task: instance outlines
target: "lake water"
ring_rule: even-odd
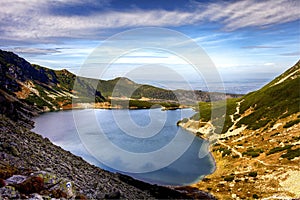
[[[114,172],[118,172],[129,175],[137,179],[152,183],[164,185],[185,185],[197,182],[204,176],[213,172],[215,168],[214,161],[211,155],[208,151],[208,142],[197,137],[181,128],[176,125],[177,121],[185,117],[189,117],[193,115],[194,111],[189,109],[162,111],[158,109],[124,110],[86,109],[84,110],[79,110],[45,113],[34,119],[35,123],[35,127],[33,131],[40,134],[45,137],[49,138],[54,144],[58,145],[74,154],[82,157],[87,161],[101,168]]]

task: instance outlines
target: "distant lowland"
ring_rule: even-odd
[[[0,155],[0,197],[17,198],[43,197],[47,198],[116,199],[120,198],[129,199],[166,199],[170,198],[223,199],[300,198],[300,168],[300,61],[281,75],[260,89],[244,95],[219,93],[196,90],[169,90],[149,85],[139,84],[127,78],[122,77],[111,80],[99,80],[83,77],[79,77],[66,70],[54,70],[31,64],[14,53],[0,50]],[[47,139],[31,131],[34,126],[32,118],[40,113],[54,111],[83,108],[126,109],[140,109],[159,108],[163,110],[185,108],[192,108],[198,112],[193,116],[180,120],[177,125],[210,142],[210,150],[216,162],[216,170],[199,182],[189,186],[175,187],[166,187],[149,184],[121,174],[108,172],[93,165],[53,144]]]

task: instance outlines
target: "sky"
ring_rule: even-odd
[[[125,31],[150,27],[168,29],[184,35],[201,47],[213,62],[224,81],[228,87],[231,81],[238,83],[245,82],[240,87],[250,87],[244,91],[258,88],[286,70],[298,61],[300,57],[300,0],[268,0],[264,1],[254,0],[232,1],[225,0],[221,1],[183,0],[94,0],[53,0],[49,1],[31,0],[5,0],[0,2],[0,49],[12,51],[30,62],[54,69],[65,69],[78,74],[90,54],[108,40]],[[110,74],[103,78],[111,78],[124,75],[126,66],[160,64],[158,65],[171,66],[174,70],[184,74],[185,78],[191,77],[194,73],[181,58],[169,52],[161,50],[140,49],[121,56],[116,60]],[[146,74],[144,70],[137,70],[132,77],[141,82],[146,81],[144,77],[137,78],[137,72]],[[161,76],[161,85],[168,75],[168,71],[166,77]],[[146,69],[148,75],[154,71]],[[146,34],[143,40],[148,40]],[[182,87],[178,83],[175,87]],[[148,76],[153,78],[159,76]],[[197,83],[197,78],[193,79]]]

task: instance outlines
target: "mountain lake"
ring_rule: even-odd
[[[42,114],[34,119],[35,123],[35,127],[33,131],[41,135],[50,139],[53,143],[74,154],[80,156],[88,162],[108,171],[122,173],[133,177],[140,180],[154,184],[165,185],[188,185],[199,181],[206,175],[211,174],[215,169],[215,165],[214,160],[209,152],[208,146],[208,142],[197,137],[176,125],[177,121],[186,117],[192,116],[195,112],[191,109],[183,109],[162,111],[159,107],[155,109],[147,109],[129,110],[89,109],[52,112]]]

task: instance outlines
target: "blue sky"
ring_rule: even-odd
[[[212,59],[224,80],[234,80],[238,81],[260,79],[260,85],[272,79],[297,62],[300,56],[300,0],[273,0],[259,1],[254,0],[232,1],[160,0],[125,0],[88,0],[84,1],[78,0],[54,0],[50,1],[28,0],[0,1],[0,49],[13,51],[31,62],[55,69],[65,68],[76,73],[89,54],[105,40],[115,34],[135,28],[152,27],[159,27],[171,29],[187,35],[203,48],[208,55]],[[155,61],[165,63],[156,52],[147,51],[128,56],[137,60],[123,59],[122,64],[130,64],[134,63],[150,64],[144,61],[150,56]],[[116,67],[116,72],[121,68]]]

